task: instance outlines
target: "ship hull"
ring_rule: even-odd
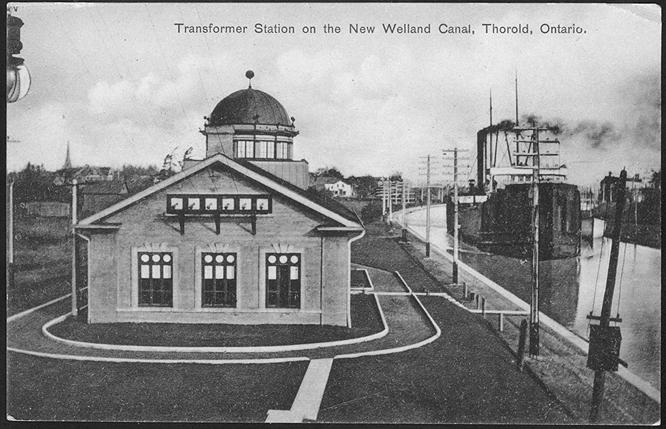
[[[531,184],[525,184],[511,184],[491,194],[487,201],[479,205],[468,206],[460,205],[459,210],[460,237],[464,241],[475,246],[483,251],[523,259],[532,258],[532,234],[531,219],[532,207]],[[560,183],[544,183],[539,186],[540,225],[539,242],[539,256],[541,260],[568,258],[580,255],[581,220],[580,211],[580,193],[575,185]],[[447,226],[449,233],[453,233],[453,204],[447,204]]]

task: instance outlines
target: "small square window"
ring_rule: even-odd
[[[208,210],[216,210],[217,208],[217,199],[215,198],[205,198],[205,208]]]
[[[235,202],[233,198],[223,198],[222,201],[222,206],[223,210],[233,211],[235,208]]]
[[[268,210],[268,199],[266,198],[258,198],[257,201],[257,210]]]
[[[198,198],[188,198],[188,209],[191,210],[199,210],[200,208],[200,199]]]
[[[240,210],[248,211],[251,210],[251,199],[249,198],[240,198],[239,202]]]
[[[181,198],[171,198],[170,203],[171,208],[175,210],[182,210],[183,208],[183,199]]]

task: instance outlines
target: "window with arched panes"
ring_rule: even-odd
[[[266,253],[266,307],[271,308],[300,308],[301,282],[301,253]]]
[[[237,295],[237,284],[236,279],[237,257],[237,253],[219,253],[205,252],[201,254],[202,298],[201,302],[203,307],[236,307]]]
[[[148,306],[171,307],[173,303],[173,256],[171,252],[138,252],[139,281],[139,306]]]

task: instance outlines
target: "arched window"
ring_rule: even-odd
[[[138,252],[139,276],[139,306],[152,306],[171,307],[173,304],[173,256],[171,252]]]
[[[266,253],[266,306],[270,308],[300,308],[301,276],[301,253]]]

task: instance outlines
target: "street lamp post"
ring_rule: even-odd
[[[7,90],[7,102],[12,103],[17,101],[26,96],[30,88],[31,80],[29,71],[24,62],[24,59],[13,55],[19,54],[23,46],[20,37],[20,28],[24,25],[21,19],[9,14],[7,16],[7,43],[6,48]]]

